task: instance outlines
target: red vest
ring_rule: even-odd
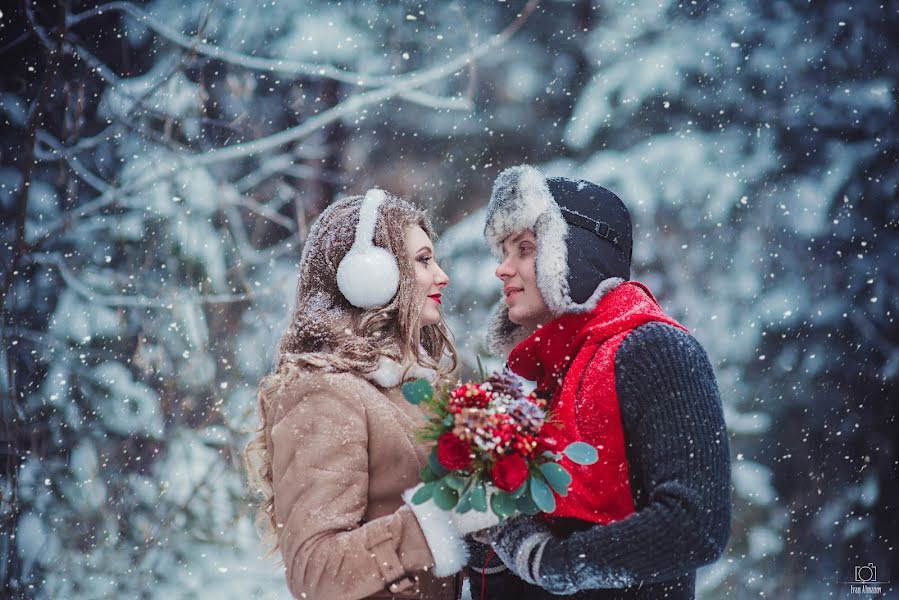
[[[622,340],[636,327],[651,321],[665,322],[686,330],[683,326],[664,314],[650,291],[639,282],[625,282],[604,296],[592,312],[564,315],[546,324],[512,350],[508,360],[509,367],[518,375],[537,383],[537,388],[544,397],[551,397],[549,408],[558,427],[546,426],[543,432],[557,441],[559,451],[573,441],[583,441],[597,448],[600,460],[592,465],[580,466],[563,457],[561,464],[571,473],[573,480],[566,498],[556,494],[557,508],[551,517],[570,517],[603,524],[622,519],[635,511],[629,480],[624,434],[615,382],[615,355]]]

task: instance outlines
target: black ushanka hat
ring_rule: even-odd
[[[557,315],[592,311],[606,293],[629,278],[632,249],[632,230],[629,212],[621,200],[611,191],[593,183],[565,178],[546,178],[541,171],[527,164],[504,170],[496,179],[488,206],[484,234],[492,250],[498,257],[502,257],[502,241],[510,235],[533,229],[537,241],[536,270],[538,288],[549,309]],[[509,321],[506,303],[502,299],[493,314],[488,341],[493,352],[504,354],[523,337],[522,329]]]

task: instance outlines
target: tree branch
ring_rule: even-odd
[[[354,85],[370,87],[394,83],[401,75],[380,76],[363,74],[345,70],[329,65],[253,56],[233,51],[193,39],[172,28],[129,2],[111,2],[68,18],[68,27],[109,11],[117,11],[125,13],[173,43],[202,55],[252,70],[276,73],[292,76],[305,76],[317,79],[326,78]]]
[[[259,297],[275,293],[270,289],[252,293],[236,294],[214,294],[197,296],[187,295],[174,295],[167,299],[152,298],[136,295],[108,295],[97,293],[73,275],[59,255],[33,255],[34,262],[56,267],[64,281],[72,290],[95,304],[112,307],[125,307],[150,308],[171,310],[174,305],[183,303],[208,304],[220,304],[251,301]]]
[[[54,47],[35,20],[31,3],[26,0],[25,6],[29,22],[35,33],[46,46],[46,69],[39,93],[32,106],[25,127],[25,136],[21,158],[22,172],[22,181],[14,203],[16,218],[12,258],[7,267],[0,290],[0,322],[5,323],[6,311],[6,300],[20,261],[27,247],[25,230],[28,206],[28,196],[33,175],[35,146],[38,128],[43,119],[53,80],[59,67],[61,46],[63,33],[59,35],[59,43]]]
[[[513,22],[500,33],[493,36],[486,42],[463,55],[442,65],[411,73],[382,88],[365,92],[352,96],[331,109],[327,110],[297,126],[258,140],[229,146],[194,157],[191,161],[197,165],[207,165],[255,155],[303,138],[335,121],[366,107],[402,94],[413,92],[418,88],[441,79],[462,69],[489,52],[501,46],[519,30],[541,0],[531,0]]]
[[[296,228],[294,222],[288,218],[273,210],[267,206],[259,203],[245,196],[241,196],[232,202],[235,205],[239,205],[244,207],[283,227],[289,231],[294,232]]]
[[[529,0],[528,4],[510,25],[481,45],[445,64],[390,79],[396,83],[383,88],[361,93],[310,119],[297,126],[255,141],[229,146],[184,159],[187,166],[204,166],[252,156],[304,138],[331,123],[365,107],[403,94],[423,100],[425,96],[415,96],[420,93],[417,89],[462,69],[489,52],[501,46],[521,28],[539,4],[541,0]],[[93,201],[79,209],[78,217],[87,216],[113,203],[116,198],[166,175],[166,170],[149,168],[140,176],[118,187],[111,188]],[[69,23],[75,24],[95,14],[102,14],[103,10],[122,10],[141,20],[143,13],[128,3],[118,2],[108,4],[70,18]],[[55,234],[69,226],[74,217],[70,212],[59,222],[50,226],[46,234],[32,245],[33,250]]]
[[[234,185],[241,192],[246,192],[254,188],[274,175],[282,173],[300,179],[314,179],[336,184],[343,184],[347,182],[345,178],[336,173],[321,173],[306,165],[294,163],[295,155],[284,153],[262,160],[258,168],[239,179]]]

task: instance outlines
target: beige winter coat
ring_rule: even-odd
[[[315,600],[354,600],[364,598],[394,598],[430,600],[450,600],[456,598],[457,577],[436,578],[432,571],[436,564],[418,519],[401,498],[404,491],[419,483],[419,472],[427,461],[426,449],[415,440],[415,430],[426,421],[421,409],[405,401],[398,385],[385,388],[353,374],[328,374],[308,369],[289,381],[262,391],[269,400],[266,436],[267,448],[273,462],[274,511],[279,528],[278,540],[285,566],[288,586],[294,597]],[[458,569],[454,563],[451,568],[441,567],[449,573]],[[425,525],[433,544],[432,526]],[[466,555],[453,558],[464,563]]]

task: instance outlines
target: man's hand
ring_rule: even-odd
[[[491,529],[484,533],[497,555],[503,562],[517,577],[531,584],[540,586],[555,594],[568,594],[576,592],[567,582],[547,582],[540,574],[540,568],[543,552],[552,535],[542,517],[522,515],[511,519],[499,526]]]

